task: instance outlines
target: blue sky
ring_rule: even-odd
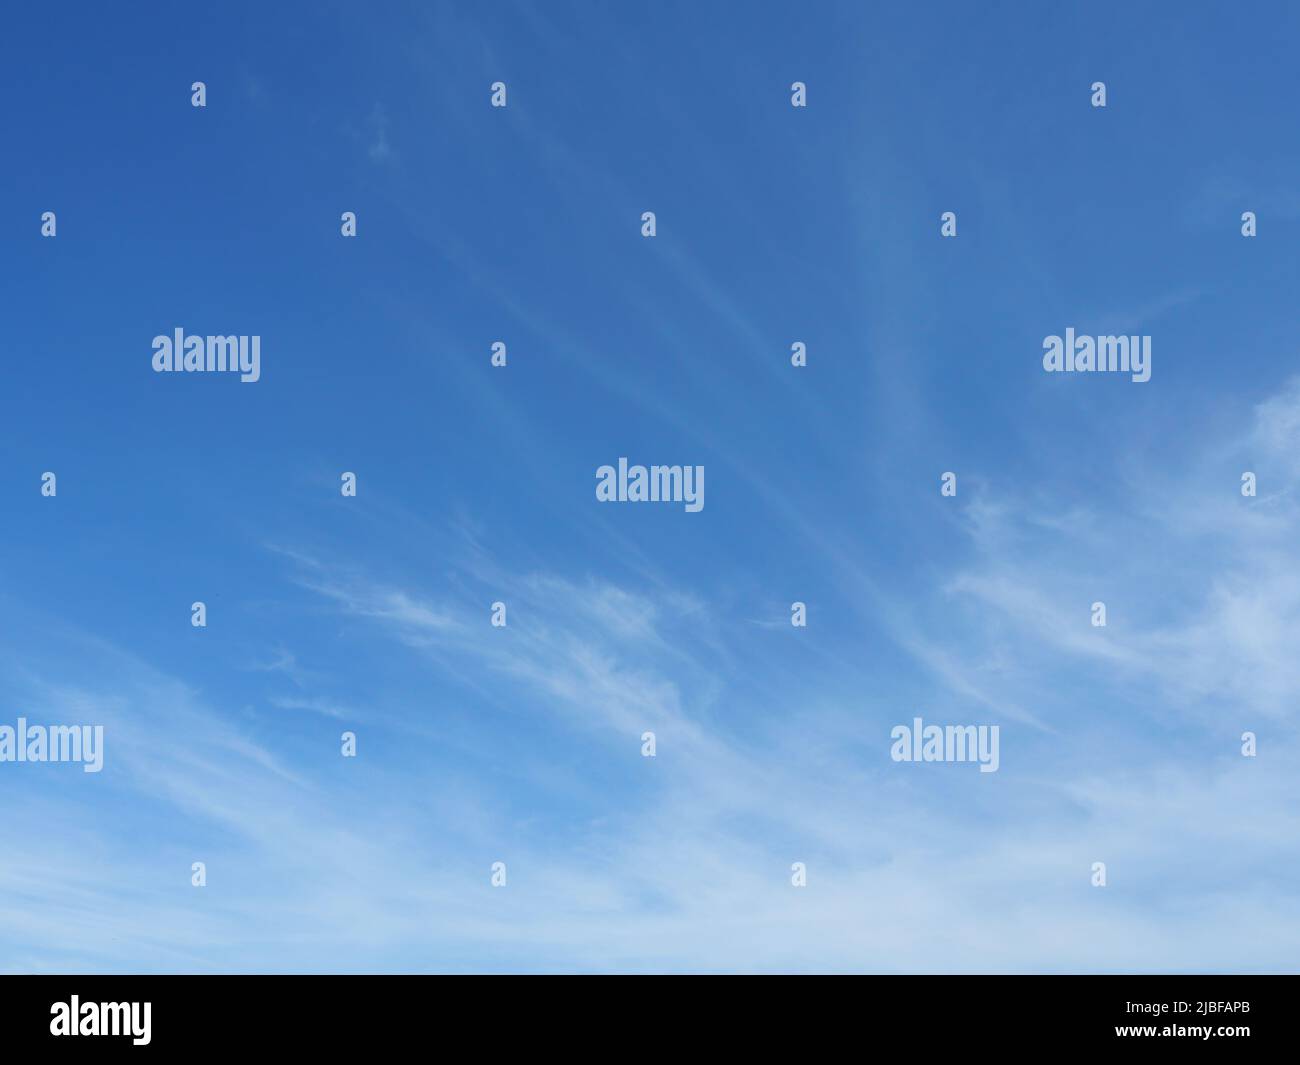
[[[1300,205],[1294,57],[1300,16],[1285,5],[996,5],[466,3],[30,9],[8,13],[0,44],[5,120],[0,217],[7,355],[0,404],[0,721],[105,725],[105,768],[0,763],[0,971],[210,972],[315,971],[1272,971],[1293,968],[1300,946],[1296,705],[1300,694],[1300,391],[1295,334]],[[1001,726],[1001,768],[891,762],[890,729],[914,718]],[[173,331],[261,336],[261,381],[151,372],[152,337]],[[616,459],[706,467],[705,509],[596,502],[593,472]],[[1065,331],[1151,335],[1152,379],[1043,373],[1042,340]],[[941,212],[957,212],[958,237],[940,238]],[[357,212],[358,237],[340,236],[340,212]],[[791,82],[808,84],[808,107],[790,107]],[[808,603],[807,628],[788,624],[794,600]],[[340,757],[342,731],[356,731],[358,757]],[[358,474],[357,498],[339,495],[341,472]],[[208,604],[207,628],[190,626],[192,601]],[[940,497],[942,472],[958,473],[957,497]]]

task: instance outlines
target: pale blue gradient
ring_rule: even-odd
[[[540,3],[42,6],[4,15],[0,232],[5,337],[0,412],[0,720],[105,725],[105,768],[0,764],[0,971],[1284,971],[1299,957],[1300,415],[1297,10],[1291,5]],[[1152,380],[1044,374],[1041,340],[1068,328],[1153,336]],[[1001,726],[1001,769],[892,763],[889,731],[914,718]],[[151,338],[174,330],[262,336],[261,381],[151,372]],[[617,459],[706,466],[706,507],[598,504],[594,472]],[[790,107],[791,82],[808,83],[808,108]],[[808,603],[807,629],[788,624],[793,600]],[[357,212],[357,239],[339,236],[341,212]],[[495,80],[508,83],[509,107],[488,106]],[[207,602],[208,628],[190,627],[192,601]],[[1258,212],[1259,237],[1239,235],[1244,210]],[[1107,82],[1108,108],[1089,106],[1093,81]],[[359,475],[356,499],[339,495],[342,471]],[[958,473],[957,498],[939,496],[943,471]],[[191,862],[207,862],[208,886],[190,887]],[[358,758],[339,756],[343,731],[357,733]],[[207,83],[208,107],[190,107],[192,81]],[[58,237],[39,236],[45,210],[58,212]],[[495,340],[508,344],[508,368],[488,364]],[[44,470],[58,473],[57,498],[39,495]]]

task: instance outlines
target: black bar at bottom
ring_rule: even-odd
[[[318,1049],[330,1054],[402,1052],[413,1045],[464,1053],[522,1050],[619,1055],[636,1051],[667,1054],[760,1047],[766,1053],[841,1048],[897,1053],[899,1041],[913,1051],[1122,1049],[1207,1053],[1236,1059],[1256,1052],[1295,1053],[1295,976],[1085,976],[611,977],[586,976],[0,976],[0,1029],[5,1060],[18,1061],[15,1051],[100,1053],[111,1044],[131,1053],[221,1052],[254,1049]]]

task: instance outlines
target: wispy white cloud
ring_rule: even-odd
[[[1090,662],[1114,675],[1156,684],[1159,702],[1200,716],[1206,704],[1233,706],[1242,720],[1293,719],[1300,694],[1300,664],[1291,650],[1300,638],[1300,551],[1288,532],[1295,509],[1290,497],[1300,470],[1293,457],[1300,442],[1300,383],[1293,381],[1257,406],[1250,424],[1208,454],[1192,455],[1182,479],[1133,478],[1106,518],[1054,509],[1050,501],[1003,496],[998,503],[971,506],[969,530],[977,558],[952,576],[945,589],[953,599],[973,603],[1002,630],[1014,633],[1018,657],[1044,677],[1057,675],[1071,663]],[[1259,469],[1262,495],[1249,499],[1240,495],[1240,471]],[[1091,626],[1091,603],[1108,603],[1107,628]],[[967,669],[982,652],[978,643],[966,651]]]
[[[338,705],[330,701],[317,698],[271,697],[269,701],[275,707],[288,710],[303,710],[337,719],[348,719],[354,721],[358,720],[358,714],[353,710]]]
[[[394,584],[310,553],[283,553],[289,581],[344,621],[355,666],[376,677],[398,665],[443,694],[460,683],[519,715],[491,722],[476,740],[490,770],[421,763],[446,737],[413,736],[388,717],[366,723],[358,760],[337,757],[337,725],[310,732],[312,721],[337,719],[344,705],[314,687],[268,700],[282,709],[307,709],[308,745],[267,742],[266,722],[228,713],[191,688],[98,640],[85,643],[85,678],[47,682],[39,655],[6,672],[25,704],[49,719],[104,721],[109,742],[103,784],[131,802],[108,807],[88,787],[17,792],[0,829],[0,942],[20,969],[375,970],[517,969],[983,971],[1286,970],[1300,945],[1300,904],[1277,870],[1293,869],[1296,811],[1293,646],[1300,595],[1272,529],[1225,505],[1207,526],[1230,550],[1218,556],[1172,526],[1131,534],[1148,517],[992,496],[968,513],[973,552],[909,619],[930,684],[958,693],[954,713],[1050,693],[1053,686],[1095,686],[1096,722],[1053,718],[1050,700],[1032,703],[1049,728],[1005,716],[1002,770],[990,775],[888,761],[888,726],[912,714],[835,669],[800,677],[737,648],[759,631],[713,614],[700,593],[543,572],[514,574],[474,550],[444,588]],[[1100,635],[1088,625],[1088,560],[1116,552],[1118,581],[1130,603]],[[1240,436],[1282,453],[1291,445],[1293,408],[1270,399]],[[1136,727],[1101,694],[1120,684],[1138,685],[1171,731]],[[1162,611],[1150,602],[1192,573],[1194,611]],[[1235,749],[1239,713],[1258,722],[1260,757],[1243,759]],[[489,626],[490,587],[510,587],[508,627]],[[522,807],[495,786],[498,770],[536,796]],[[189,861],[208,861],[209,887],[189,887]],[[1190,713],[1188,699],[1214,700],[1233,714]],[[506,860],[509,887],[488,887],[488,867]],[[125,833],[152,833],[152,847],[114,847]],[[791,862],[808,862],[808,888],[790,886]],[[641,758],[640,734],[656,731],[659,756]],[[1090,887],[1091,862],[1107,863],[1109,886]],[[273,671],[291,674],[293,656],[276,653]],[[32,824],[60,825],[57,846]],[[572,751],[601,753],[579,771]]]

